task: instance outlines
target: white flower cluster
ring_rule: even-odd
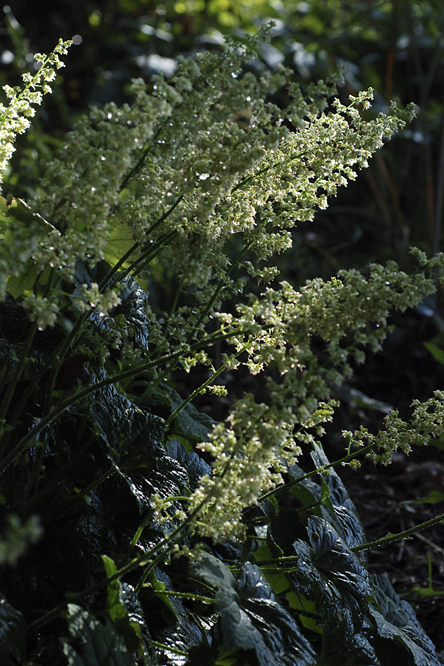
[[[424,295],[434,290],[433,272],[437,266],[443,266],[442,255],[428,261],[422,252],[414,251],[422,269],[410,276],[399,270],[393,261],[384,266],[371,265],[367,279],[356,270],[340,271],[338,278],[325,282],[319,279],[310,282],[298,293],[287,283],[282,283],[280,290],[267,289],[262,296],[251,296],[250,306],[238,306],[239,318],[220,313],[220,318],[239,332],[232,341],[238,350],[246,350],[249,358],[245,363],[255,375],[266,367],[276,367],[281,375],[281,381],[267,380],[270,393],[270,405],[257,404],[252,395],[247,395],[237,402],[226,423],[215,427],[208,442],[198,446],[214,458],[213,475],[205,478],[191,498],[191,509],[205,503],[195,526],[201,535],[221,541],[243,532],[242,511],[257,502],[260,495],[281,482],[281,472],[296,461],[301,443],[308,444],[324,433],[322,424],[331,420],[335,401],[329,400],[333,388],[352,372],[350,361],[363,362],[364,356],[363,345],[378,350],[389,329],[386,319],[392,308],[403,310],[418,303]],[[436,398],[423,405],[414,402],[416,409],[411,424],[404,424],[393,411],[387,418],[387,430],[374,437],[364,429],[352,436],[355,444],[365,439],[384,451],[370,454],[376,461],[389,462],[393,451],[400,445],[406,451],[414,440],[427,443],[430,436],[439,434],[444,416],[444,407],[440,401],[444,395],[438,392]],[[322,361],[312,346],[314,336],[325,343]]]
[[[0,183],[2,179],[2,172],[5,168],[14,151],[14,142],[17,135],[23,133],[30,125],[30,120],[35,114],[35,110],[32,105],[37,105],[41,104],[43,94],[50,93],[51,89],[49,83],[55,79],[57,69],[64,66],[63,62],[59,59],[59,55],[65,55],[69,46],[73,42],[60,40],[52,53],[48,56],[38,53],[34,55],[35,61],[42,63],[37,73],[33,76],[27,72],[21,76],[25,85],[23,90],[6,85],[2,87],[9,101],[9,105],[0,104]]]
[[[335,93],[335,83],[311,85],[304,96],[287,71],[258,76],[242,68],[261,35],[239,50],[238,45],[228,46],[225,55],[200,54],[197,59],[182,59],[177,75],[167,83],[160,76],[148,85],[139,79],[132,83],[134,103],[120,108],[113,104],[93,109],[78,122],[65,143],[58,158],[49,165],[33,209],[47,219],[54,231],[36,224],[32,230],[33,248],[22,260],[32,260],[38,272],[51,265],[60,277],[70,275],[78,258],[92,263],[115,254],[116,241],[123,239],[127,247],[134,243],[132,260],[163,253],[162,261],[183,278],[183,287],[192,290],[199,305],[194,317],[198,322],[202,311],[206,320],[219,305],[217,300],[209,310],[202,294],[228,271],[227,247],[235,234],[243,235],[243,241],[260,261],[291,246],[290,228],[300,221],[312,219],[317,208],[327,206],[327,197],[356,175],[353,167],[362,167],[382,142],[405,123],[398,110],[369,122],[362,121],[355,105],[367,105],[372,92],[362,93],[347,107],[339,104],[327,110],[327,98]],[[0,249],[0,279],[17,271],[16,251],[9,258],[6,247]],[[288,104],[283,110],[267,101],[274,92],[287,90]],[[249,264],[248,268],[258,279],[271,280],[275,272]],[[10,240],[26,255],[24,234],[18,229]],[[246,128],[238,122],[238,114],[248,110],[250,121]],[[235,282],[226,278],[225,293],[239,289]],[[54,289],[51,298],[58,299],[61,293]]]
[[[434,289],[433,271],[444,266],[442,255],[431,260],[416,251],[421,270],[409,277],[392,262],[385,267],[371,265],[367,279],[357,271],[342,271],[332,281],[313,280],[298,292],[285,282],[237,307],[237,312],[221,312],[226,295],[241,295],[245,282],[230,275],[248,248],[258,260],[243,265],[253,278],[269,282],[277,276],[274,267],[260,268],[256,264],[291,246],[291,229],[299,222],[312,220],[317,209],[327,207],[328,197],[356,176],[356,169],[366,167],[370,156],[415,113],[411,106],[404,113],[395,107],[371,121],[362,120],[358,106],[369,107],[372,91],[362,92],[346,106],[337,101],[329,107],[328,100],[335,92],[335,82],[312,85],[303,93],[288,70],[255,76],[243,66],[254,52],[261,34],[242,49],[233,43],[222,56],[206,53],[194,59],[182,59],[177,74],[167,83],[159,76],[149,84],[137,79],[132,85],[133,103],[120,108],[113,104],[93,109],[74,126],[57,159],[49,165],[31,212],[0,209],[5,241],[0,244],[0,286],[31,273],[36,279],[50,269],[55,286],[44,295],[27,293],[22,302],[39,328],[54,325],[61,308],[72,304],[60,281],[71,277],[78,259],[94,264],[103,257],[115,264],[126,252],[124,268],[135,275],[148,266],[155,282],[168,272],[177,276],[180,287],[171,315],[160,318],[150,309],[152,351],[145,358],[158,363],[157,378],[171,370],[160,365],[161,355],[176,355],[187,370],[197,364],[212,365],[208,355],[200,349],[208,320],[220,322],[220,330],[207,335],[209,343],[225,335],[235,351],[223,357],[224,368],[233,370],[242,362],[255,374],[270,366],[278,371],[280,379],[268,380],[270,404],[257,404],[250,394],[239,400],[225,423],[217,425],[202,448],[214,458],[213,475],[205,477],[189,501],[193,527],[205,536],[221,541],[242,532],[242,511],[282,480],[282,471],[297,459],[301,443],[309,443],[324,432],[322,424],[332,418],[334,402],[330,400],[332,388],[351,373],[351,363],[364,361],[363,345],[378,350],[388,330],[386,318],[391,309],[413,306]],[[55,53],[21,94],[9,90],[11,113],[0,108],[1,145],[9,145],[12,135],[23,129],[34,89],[49,80],[48,66],[60,66]],[[119,302],[118,284],[109,289],[96,284],[76,290],[73,304],[82,311],[94,308],[104,315]],[[268,101],[276,91],[287,97],[282,109]],[[170,503],[165,498],[154,507],[160,518]],[[112,338],[116,345],[125,322],[119,322]],[[127,347],[124,358],[136,363],[135,351]],[[322,363],[312,340],[322,340]],[[389,451],[391,444],[382,434],[378,442]],[[225,389],[213,384],[208,390],[221,394]],[[238,122],[241,115],[248,114],[248,124]],[[400,433],[403,427],[393,420],[393,428]],[[426,417],[418,405],[418,419]]]
[[[440,437],[444,428],[444,391],[438,390],[434,392],[433,397],[423,403],[417,400],[413,401],[412,406],[414,408],[411,420],[407,422],[399,418],[397,409],[390,412],[385,419],[385,427],[375,435],[369,433],[367,429],[363,427],[353,433],[345,430],[342,435],[354,446],[372,445],[374,447],[367,455],[376,465],[377,461],[387,466],[391,462],[393,454],[398,448],[407,454],[411,451],[412,445],[428,445],[431,439]],[[378,453],[377,449],[383,451]]]

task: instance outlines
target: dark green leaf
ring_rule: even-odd
[[[123,639],[108,619],[105,625],[77,605],[68,604],[68,624],[70,635],[75,640],[76,650],[68,639],[63,639],[63,649],[68,661],[69,666],[135,666],[135,660],[129,651]]]
[[[177,419],[177,424],[182,435],[186,439],[198,442],[205,441],[212,429],[215,422],[210,416],[200,412],[190,403],[179,412]],[[172,413],[183,404],[184,400],[180,396],[174,389],[168,386],[164,386],[162,391],[155,391],[155,397],[161,397],[168,404]]]
[[[414,665],[419,666],[441,666],[437,658],[434,646],[418,622],[411,606],[408,602],[399,598],[386,577],[373,575],[371,579],[375,604],[371,604],[369,610],[374,622],[377,633],[381,638],[390,640],[399,645],[399,664],[410,652]],[[383,665],[388,664],[383,655],[376,651]]]
[[[229,654],[236,650],[254,650],[260,666],[303,666],[315,663],[315,655],[307,640],[303,637],[296,623],[286,610],[276,601],[273,591],[262,575],[258,567],[248,562],[242,569],[237,582],[227,567],[213,556],[207,553],[202,555],[193,568],[194,573],[216,588],[216,611],[220,617],[224,653]]]
[[[365,537],[358,513],[353,503],[349,497],[347,490],[336,472],[333,468],[329,468],[328,473],[323,478],[330,491],[329,497],[331,510],[327,512],[326,519],[333,523],[335,527],[350,548],[365,543]],[[317,468],[327,465],[329,461],[320,445],[315,444],[311,456]]]
[[[353,663],[353,659],[357,659],[357,663],[364,664],[373,651],[362,633],[366,613],[368,606],[368,598],[371,592],[366,569],[361,565],[358,559],[347,547],[334,528],[322,518],[314,517],[309,520],[307,529],[310,545],[301,540],[293,544],[298,557],[296,564],[297,573],[291,575],[296,585],[309,599],[314,599],[323,627],[323,650],[328,659],[327,664]],[[378,661],[368,661],[369,665]]]
[[[211,468],[196,452],[187,452],[185,448],[176,438],[167,442],[167,451],[169,456],[179,462],[188,474],[190,491],[194,491],[197,487],[200,478],[206,474],[211,476]]]
[[[173,596],[169,596],[167,603],[174,616],[174,623],[168,627],[160,631],[155,637],[164,644],[184,652],[188,652],[192,648],[206,642],[205,635],[211,628],[213,622],[201,617],[199,623],[196,623],[196,617],[185,606],[181,599]],[[174,591],[173,585],[170,576],[159,568],[156,569],[157,590],[159,591],[161,586],[168,591]],[[168,664],[182,666],[183,662],[183,658],[179,658],[172,652],[168,654]]]
[[[93,393],[91,397],[90,410],[91,417],[95,425],[99,427],[101,435],[111,449],[115,450],[120,457],[130,459],[137,465],[137,459],[146,454],[146,448],[151,447],[158,442],[163,435],[164,431],[162,420],[146,411],[139,408],[125,396],[118,392],[115,386],[111,384]],[[91,379],[95,383],[107,378],[107,372],[102,368],[98,371],[91,370]]]
[[[143,349],[147,349],[149,340],[149,322],[146,312],[148,300],[147,295],[132,276],[127,275],[119,280],[119,272],[113,277],[113,284],[117,283],[121,303],[110,311],[110,315],[101,317],[99,312],[94,310],[89,319],[100,329],[113,330],[114,319],[120,315],[124,315],[130,338],[134,338],[135,344]],[[106,276],[111,268],[107,261],[100,261],[94,268],[89,268],[82,262],[78,261],[76,267],[73,279],[77,287],[85,284],[89,286],[93,283],[100,283]],[[81,295],[77,290],[73,296]]]
[[[25,643],[25,622],[22,613],[9,604],[4,597],[0,594],[0,662],[2,666],[12,666],[23,659]]]

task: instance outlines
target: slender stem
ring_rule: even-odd
[[[168,651],[178,655],[188,657],[188,653],[178,649],[165,644],[161,643],[157,641],[151,640],[151,644],[155,647],[156,647],[165,651]]]
[[[139,365],[131,367],[125,371],[110,376],[103,380],[94,384],[90,385],[79,391],[74,395],[67,398],[53,408],[53,410],[39,421],[18,443],[14,448],[1,463],[0,476],[17,456],[28,448],[29,443],[34,440],[37,434],[41,432],[44,428],[69,407],[88,395],[111,384],[129,379],[164,363],[168,363],[177,359],[184,354],[185,350],[183,348],[178,351],[172,353],[153,361],[148,361]],[[235,331],[228,334],[217,337],[210,336],[199,341],[190,346],[186,345],[186,351],[195,351],[206,346],[210,343],[214,344],[220,339],[226,339],[239,333]]]
[[[276,168],[281,168],[285,165],[308,154],[313,151],[308,149],[300,153],[290,156],[285,160],[278,163],[272,164],[265,167],[261,169],[257,172],[244,178],[232,188],[232,193],[242,188],[251,181],[269,171]]]
[[[372,542],[368,542],[358,546],[355,546],[350,549],[352,552],[356,552],[373,548],[395,542],[408,537],[415,533],[434,525],[439,522],[444,522],[444,512],[435,517],[416,526],[399,533],[386,535],[386,536]]]
[[[269,497],[286,491],[293,486],[318,474],[321,474],[328,469],[347,462],[371,450],[376,444],[371,444],[357,450],[353,453],[347,455],[340,459],[322,466],[295,479],[294,480],[281,485],[265,493],[259,497],[258,502],[260,502]]]
[[[123,272],[122,277],[124,277],[131,272],[135,275],[141,272],[170,242],[176,238],[179,232],[174,230],[169,232],[162,237],[142,254],[127,270]]]
[[[138,240],[123,256],[110,270],[102,280],[99,285],[100,291],[103,291],[109,283],[112,278],[123,265],[138,248],[142,243]],[[146,238],[161,224],[165,221],[183,199],[183,195],[181,194],[165,213],[154,223],[149,228],[146,233]],[[134,269],[134,264],[128,268],[124,275],[119,276],[119,280]]]
[[[163,335],[164,338],[166,339],[169,331],[171,319],[174,315],[180,295],[182,291],[184,283],[185,278],[183,275],[180,281],[179,286],[175,293],[173,301],[167,321]]]
[[[190,342],[194,334],[194,332],[200,328],[200,326],[216,300],[226,281],[228,277],[241,258],[247,251],[251,245],[252,241],[247,242],[235,257],[230,267],[226,273],[221,279],[218,284],[212,296],[209,300],[204,309],[200,315],[198,320],[195,325],[191,330],[186,341]]]
[[[212,374],[208,380],[204,382],[201,386],[194,390],[187,399],[183,401],[179,407],[169,416],[165,423],[167,427],[187,405],[196,397],[200,394],[225,370],[227,364],[223,364],[219,369]],[[246,347],[246,346],[238,353],[242,353]]]
[[[260,567],[265,565],[280,564],[287,562],[297,562],[299,558],[299,555],[295,555],[293,556],[286,556],[256,561],[255,564]]]
[[[216,602],[214,598],[207,597],[191,593],[177,592],[166,590],[163,591],[157,590],[155,592],[156,596],[164,596],[173,597],[192,600],[193,601],[201,601],[205,603],[211,604],[215,604]],[[148,586],[151,584],[147,584]]]
[[[11,423],[13,423],[19,418],[28,399],[32,392],[35,390],[36,386],[47,370],[57,358],[59,361],[58,368],[62,362],[70,346],[78,332],[87,319],[90,313],[86,313],[78,318],[72,330],[48,358],[33,378],[31,385],[26,389],[11,418]]]
[[[4,422],[5,418],[18,382],[22,375],[27,359],[27,355],[34,339],[35,334],[37,330],[37,323],[33,321],[24,344],[16,369],[10,382],[0,410],[0,425]],[[0,453],[3,449],[4,443],[0,448]],[[4,439],[2,435],[0,442]]]
[[[138,241],[133,244],[133,245],[119,260],[108,272],[99,284],[99,289],[101,293],[106,289],[110,282],[113,277],[123,265],[139,247],[142,242]]]
[[[187,529],[189,524],[201,509],[211,498],[208,497],[203,499],[186,520],[177,527],[173,532],[151,548],[147,553],[144,553],[137,557],[110,576],[104,578],[88,588],[77,593],[70,594],[68,600],[60,604],[29,625],[26,630],[26,634],[32,633],[60,615],[65,612],[67,603],[77,601],[98,591],[106,587],[111,583],[121,578],[141,566],[148,565],[148,574],[160,560],[167,555],[169,550],[171,550],[174,544],[172,543],[180,533]],[[152,561],[151,558],[160,548],[164,548],[161,553]]]

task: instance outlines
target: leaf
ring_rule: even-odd
[[[185,448],[176,438],[167,442],[167,452],[170,457],[178,461],[187,473],[189,481],[189,489],[193,492],[197,487],[200,479],[205,475],[211,475],[212,471],[210,465],[203,460],[196,452],[187,452]]]
[[[444,365],[444,350],[443,350],[436,345],[430,342],[424,342],[424,345],[426,348],[440,364]]]
[[[302,502],[306,506],[310,506],[320,501],[321,493],[321,487],[310,478],[309,479],[305,479],[293,485],[290,490],[291,494]],[[292,481],[304,476],[304,471],[296,464],[295,464],[288,467],[289,474]],[[317,515],[320,515],[321,511],[319,507],[312,509]]]
[[[125,644],[123,639],[108,619],[105,625],[85,610],[74,604],[68,604],[68,625],[70,634],[78,649],[74,648],[66,638],[62,639],[64,653],[67,658],[69,666],[136,666],[136,662]]]
[[[436,490],[432,490],[426,497],[421,498],[411,501],[412,504],[435,504],[439,502],[444,500],[444,493]]]
[[[133,230],[120,219],[116,216],[108,217],[108,224],[111,229],[109,233],[106,245],[104,249],[104,258],[110,265],[112,267],[126,254],[135,243]],[[123,268],[126,268],[130,265],[130,261],[128,261],[123,264]]]
[[[2,666],[14,666],[18,662],[23,663],[24,655],[24,651],[26,643],[25,636],[25,622],[22,613],[9,604],[3,595],[0,595],[0,662]]]
[[[213,428],[215,421],[208,415],[200,412],[190,403],[179,412],[176,418],[177,424],[181,433],[186,440],[191,440],[195,442],[205,441]],[[157,397],[161,397],[164,403],[167,403],[172,413],[185,402],[178,393],[171,387],[167,385],[162,388],[162,391],[157,390],[152,393]]]
[[[347,491],[339,476],[333,468],[329,468],[328,473],[322,477],[329,489],[329,504],[326,506],[331,509],[325,516],[332,523],[350,548],[365,543],[365,536],[363,528],[361,524],[357,510],[349,496]],[[329,464],[329,461],[320,445],[315,444],[311,456],[316,467],[319,468]]]
[[[434,646],[420,625],[410,604],[399,598],[387,578],[382,576],[372,575],[371,580],[374,602],[369,608],[370,614],[374,621],[374,625],[378,635],[393,642],[393,648],[398,647],[398,663],[405,662],[406,648],[411,655],[416,666],[441,666],[436,654]],[[370,638],[370,642],[374,643],[377,654],[383,666],[390,665],[384,657],[384,643],[380,644]]]
[[[126,609],[121,600],[121,582],[117,579],[107,584],[107,591],[108,611],[111,621],[113,622],[127,616]],[[117,573],[117,569],[113,560],[106,555],[102,555],[102,559],[105,567],[106,575],[108,578]]]
[[[315,655],[309,643],[301,633],[295,621],[277,601],[271,588],[263,577],[259,568],[248,562],[242,568],[237,581],[226,566],[212,555],[204,553],[193,567],[193,573],[217,589],[215,610],[220,617],[223,650],[225,655],[240,649],[245,651],[254,650],[260,666],[303,666],[316,663]]]
[[[93,393],[90,402],[90,412],[92,420],[100,430],[101,435],[111,449],[116,450],[121,458],[127,456],[134,464],[148,444],[150,448],[162,438],[164,433],[164,427],[161,419],[138,407],[124,395],[118,392],[114,385],[110,384]],[[104,367],[97,370],[91,369],[91,378],[94,383],[104,380],[108,376]],[[135,440],[144,432],[144,439],[138,439],[135,447]]]
[[[368,608],[368,598],[371,593],[367,572],[358,559],[349,549],[333,526],[323,518],[313,517],[309,519],[307,530],[310,545],[301,540],[295,542],[294,548],[298,556],[296,563],[297,573],[290,575],[296,586],[307,598],[315,601],[317,610],[320,614],[323,628],[323,653],[329,666],[334,664],[349,663],[369,664],[378,662],[370,660],[373,650],[362,632],[366,613]]]
[[[133,337],[136,345],[143,349],[148,349],[149,335],[149,320],[146,314],[146,310],[148,302],[148,296],[135,279],[129,274],[119,280],[120,272],[118,271],[113,278],[114,283],[118,285],[121,303],[110,311],[108,316],[101,317],[99,313],[94,310],[89,319],[100,329],[114,330],[114,319],[120,315],[124,315],[130,337]],[[99,261],[94,267],[90,268],[83,262],[77,261],[73,280],[77,287],[84,285],[90,286],[93,282],[99,284],[107,275],[112,267],[105,261]],[[80,291],[74,291],[73,298],[80,296]]]
[[[156,639],[160,642],[170,647],[187,653],[194,647],[206,642],[206,634],[210,631],[214,621],[201,616],[197,624],[195,615],[186,608],[181,599],[170,595],[168,598],[168,607],[173,610],[174,616],[176,621],[171,626],[171,618],[169,621],[170,625],[164,629],[156,632]],[[162,584],[165,590],[170,591],[174,591],[173,585],[170,577],[163,571],[159,568],[156,568],[157,589],[160,590],[159,584]],[[183,658],[176,657],[173,652],[166,651],[168,658],[168,664],[182,666],[183,664]]]

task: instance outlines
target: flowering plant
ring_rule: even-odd
[[[263,33],[242,44],[228,44],[222,57],[209,54],[182,60],[174,78],[132,82],[133,104],[94,108],[77,122],[58,155],[47,167],[34,201],[0,200],[1,371],[0,444],[1,511],[6,525],[0,555],[5,566],[16,564],[2,579],[1,649],[7,663],[26,664],[53,654],[71,664],[284,664],[388,663],[387,649],[418,664],[439,664],[432,646],[411,611],[384,579],[369,576],[365,566],[365,537],[355,509],[319,442],[336,406],[333,391],[365,357],[365,348],[379,349],[389,329],[386,318],[392,309],[406,310],[433,291],[444,260],[413,250],[418,269],[408,276],[393,263],[370,266],[366,278],[359,271],[341,271],[330,282],[314,279],[297,292],[288,282],[277,283],[273,255],[291,248],[291,228],[311,219],[384,142],[415,113],[411,107],[365,121],[359,109],[369,109],[372,91],[362,92],[345,106],[333,98],[339,76],[301,91],[287,70],[255,72],[252,63]],[[390,413],[384,433],[347,433],[348,449],[340,464],[355,464],[362,453],[387,464],[394,449],[438,435],[444,418],[442,392],[425,404],[416,406],[411,424]],[[191,406],[200,392],[225,393],[220,377],[243,366],[264,383],[265,399],[247,393],[235,401],[225,422],[217,423]],[[36,87],[44,91],[68,44],[61,43],[34,78],[27,78],[24,92],[6,90],[11,106],[2,109],[4,163],[10,157],[13,134],[23,130]],[[185,400],[171,386],[175,369],[207,368],[207,379]],[[281,530],[279,499],[283,492],[291,494],[305,518]],[[316,470],[306,474],[297,465],[303,447],[311,449]],[[224,350],[217,364],[211,351],[217,344]],[[270,284],[260,293],[253,280]],[[166,295],[165,285],[174,285],[174,294]]]

